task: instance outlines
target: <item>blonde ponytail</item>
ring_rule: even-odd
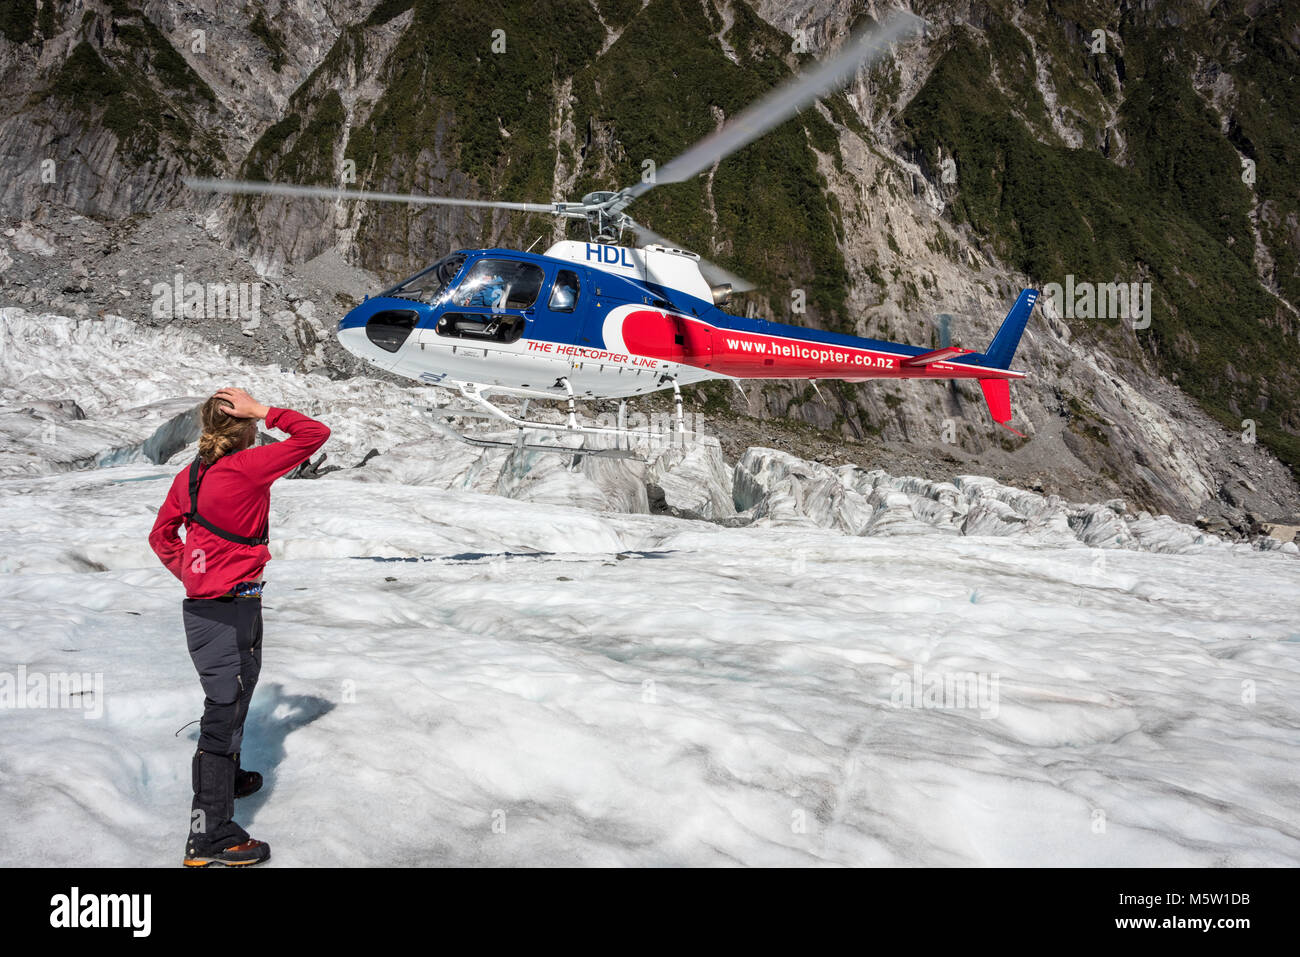
[[[251,442],[250,432],[256,428],[253,420],[234,417],[227,412],[228,403],[214,395],[204,403],[200,413],[202,432],[199,442],[199,456],[204,464],[210,465],[225,455],[246,448]]]

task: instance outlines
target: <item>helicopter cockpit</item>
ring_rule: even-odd
[[[468,256],[467,251],[457,251],[437,261],[419,272],[383,292],[379,295],[412,299],[429,304],[435,303],[462,268]]]

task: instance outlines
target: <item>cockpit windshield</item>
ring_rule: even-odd
[[[413,299],[431,304],[437,300],[456,276],[466,261],[467,253],[462,251],[450,254],[391,288],[384,291],[381,295]]]

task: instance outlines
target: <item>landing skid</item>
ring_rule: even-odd
[[[495,448],[567,455],[572,455],[578,460],[585,456],[610,459],[625,459],[645,462],[645,458],[634,451],[615,448],[594,448],[583,446],[574,447],[559,445],[547,445],[517,440],[487,438],[459,432],[445,425],[439,427],[439,431],[448,436],[466,444],[481,448]]]
[[[455,385],[462,396],[477,407],[465,410],[430,408],[428,412],[446,418],[475,418],[505,422],[516,429],[515,439],[496,438],[459,432],[447,425],[439,425],[439,431],[474,447],[520,450],[573,456],[572,466],[576,466],[584,456],[649,462],[648,458],[631,445],[643,442],[662,443],[669,437],[661,432],[626,429],[627,412],[625,399],[619,402],[618,426],[613,428],[582,424],[578,421],[575,394],[567,377],[560,377],[555,384],[566,391],[567,413],[565,423],[548,423],[527,418],[531,398],[556,399],[552,394],[481,386],[476,383],[456,381]],[[561,444],[549,445],[527,441],[527,433],[531,431],[562,435],[614,438],[615,447],[594,447],[584,444],[573,446]],[[670,382],[674,391],[674,428],[670,439],[678,446],[685,445],[686,437],[696,434],[685,429],[680,388],[674,377],[665,376],[661,382]],[[522,415],[513,415],[493,403],[488,397],[494,391],[523,397]]]

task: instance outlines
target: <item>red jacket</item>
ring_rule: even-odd
[[[199,514],[212,525],[238,535],[258,536],[268,518],[271,484],[315,453],[331,435],[328,426],[292,410],[271,407],[265,419],[266,425],[289,433],[289,439],[225,455],[203,471],[199,494]],[[236,583],[259,580],[270,553],[265,545],[245,545],[225,540],[197,524],[189,525],[183,542],[177,532],[189,507],[188,466],[173,481],[149,537],[150,544],[168,570],[183,582],[188,598],[213,598],[227,593]]]

